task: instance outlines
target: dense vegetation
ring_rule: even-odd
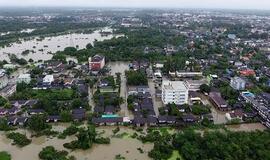
[[[48,146],[44,148],[43,148],[41,152],[40,150],[39,157],[42,160],[75,160],[75,157],[72,156],[68,157],[68,152],[63,150],[64,151],[60,151],[56,150],[53,146]]]
[[[210,132],[206,132],[202,135],[191,130],[187,130],[183,132],[176,135],[173,141],[173,146],[178,149],[181,154],[186,160],[207,159],[225,159],[229,160],[238,159],[258,159],[265,160],[269,159],[270,143],[269,139],[270,139],[270,131],[259,132],[261,131],[253,132],[220,132],[216,131]]]
[[[11,155],[8,153],[4,151],[1,151],[0,154],[0,160],[11,160]]]
[[[8,125],[8,123],[7,119],[3,118],[0,118],[0,131],[9,131],[14,129],[12,126]]]
[[[91,148],[94,143],[101,144],[108,144],[110,143],[110,139],[109,138],[105,138],[98,136],[96,130],[95,131],[95,126],[91,125],[86,129],[84,128],[80,128],[77,135],[76,134],[77,139],[69,143],[65,143],[64,146],[65,148],[72,149],[81,149],[85,150]]]
[[[126,74],[125,72],[127,79],[127,85],[135,86],[142,85],[147,85],[148,81],[147,82],[147,78],[145,74],[145,73],[138,71],[126,71]]]
[[[30,117],[27,123],[28,128],[36,132],[41,132],[47,129],[50,129],[51,127],[50,125],[46,123],[46,115],[34,115]]]
[[[7,135],[7,139],[8,138],[13,140],[13,144],[12,142],[13,145],[17,145],[21,147],[23,147],[31,143],[31,140],[26,137],[27,136],[20,133],[10,132],[12,133],[8,133]]]
[[[205,160],[214,159],[212,160],[225,159],[229,160],[242,159],[253,159],[268,160],[270,155],[269,153],[270,149],[270,134],[269,130],[265,131],[245,132],[233,132],[225,130],[216,130],[199,132],[191,129],[186,129],[178,133],[173,134],[169,134],[168,131],[158,130],[152,129],[148,129],[148,133],[144,136],[142,135],[138,137],[142,142],[154,142],[154,148],[149,152],[149,156],[156,160],[165,160],[169,158],[174,150],[178,150],[181,156],[186,160],[199,160],[197,159]]]

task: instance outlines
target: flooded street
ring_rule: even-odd
[[[200,95],[201,99],[203,104],[206,105],[212,106],[211,107],[211,112],[213,116],[214,120],[214,124],[223,124],[227,123],[226,116],[225,118],[226,112],[223,112],[214,107],[209,101],[207,97],[205,95],[201,94]]]
[[[42,60],[48,60],[52,58],[52,53],[56,53],[55,52],[64,50],[64,48],[71,46],[75,47],[78,46],[78,49],[83,49],[88,43],[92,43],[92,45],[95,40],[100,41],[101,41],[115,37],[122,36],[120,35],[113,35],[111,34],[107,36],[103,36],[100,34],[100,30],[97,30],[90,34],[82,34],[75,33],[64,35],[49,37],[45,37],[45,38],[41,40],[37,37],[31,40],[21,40],[21,43],[13,43],[9,46],[4,48],[0,48],[0,59],[3,60],[9,60],[9,56],[10,54],[14,54],[19,58],[23,58],[27,60],[32,59],[35,61]],[[31,52],[28,54],[22,55],[22,52],[26,50],[28,50]],[[111,31],[111,29],[109,28],[103,28],[102,31]]]
[[[154,83],[153,79],[148,79],[148,83],[150,90],[150,92],[152,96],[154,108],[156,115],[159,116],[159,111],[158,109],[162,107],[163,107],[163,102],[162,104],[161,98],[157,98],[156,95],[155,83]]]
[[[79,160],[113,160],[116,155],[120,154],[129,160],[150,160],[147,154],[153,148],[153,144],[142,144],[139,140],[130,138],[129,135],[132,135],[135,131],[129,128],[125,127],[120,127],[120,131],[117,134],[125,133],[127,136],[119,138],[113,136],[112,130],[117,127],[100,127],[96,129],[99,133],[103,133],[102,136],[111,138],[111,143],[108,145],[104,145],[94,144],[92,148],[87,150],[80,150],[70,151],[64,148],[63,144],[71,141],[75,139],[75,136],[70,136],[63,140],[56,137],[50,138],[43,136],[36,138],[32,138],[32,143],[22,148],[11,145],[11,140],[7,139],[4,133],[5,132],[1,132],[0,137],[0,149],[9,152],[12,156],[12,160],[35,160],[39,159],[38,154],[44,147],[52,145],[59,150],[65,150],[69,151],[69,155],[73,155]],[[61,124],[53,126],[53,130],[62,131],[70,124],[65,124],[59,123]],[[25,134],[29,137],[31,135],[29,131],[24,130],[19,130],[15,131]],[[136,148],[141,148],[145,153],[141,153]]]
[[[116,73],[121,73],[121,79],[120,96],[122,97],[126,100],[125,101],[120,107],[121,108],[120,115],[123,116],[127,116],[131,118],[133,118],[131,113],[130,112],[127,107],[127,103],[126,101],[127,97],[127,93],[126,80],[125,71],[129,70],[129,63],[127,62],[109,62],[108,67],[111,69],[110,73],[112,76],[116,76]]]

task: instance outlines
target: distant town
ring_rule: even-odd
[[[63,139],[67,136],[73,136],[69,142],[60,142],[63,148],[71,150],[80,149],[90,149],[93,144],[110,144],[110,139],[107,132],[112,132],[115,137],[119,131],[129,137],[136,138],[144,143],[149,142],[155,144],[146,149],[140,143],[135,153],[124,152],[106,157],[99,154],[95,159],[153,159],[157,160],[200,159],[224,159],[210,153],[203,155],[204,151],[199,153],[188,151],[183,146],[188,142],[182,142],[178,136],[185,138],[198,132],[203,135],[206,129],[223,129],[234,137],[234,131],[244,138],[247,133],[261,134],[266,132],[269,139],[270,118],[270,12],[260,12],[252,13],[241,11],[195,10],[136,10],[114,9],[110,10],[80,9],[63,9],[63,10],[40,8],[39,13],[30,9],[21,12],[0,10],[0,130],[7,133],[7,137],[13,140],[15,145],[28,147],[32,145],[29,137],[51,136],[57,139]],[[9,152],[14,160],[19,159],[7,144],[0,143],[0,149]],[[65,159],[84,159],[85,153],[75,153],[70,156],[64,155]],[[46,159],[46,151],[37,152],[34,159]],[[258,153],[256,159],[268,159],[266,155],[262,155]],[[227,159],[249,159],[245,157],[231,156]],[[26,159],[30,156],[20,151],[19,155]],[[62,130],[56,127],[67,124],[69,126]],[[184,131],[191,128],[195,130],[191,133]],[[267,138],[265,150],[269,149]],[[165,141],[168,134],[170,139]],[[157,145],[160,138],[162,143]],[[168,151],[161,150],[168,147]],[[207,146],[205,150],[211,148]]]

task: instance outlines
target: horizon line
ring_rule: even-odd
[[[270,9],[248,8],[230,8],[226,7],[222,8],[218,7],[181,7],[161,7],[162,6],[158,7],[159,6],[154,7],[144,6],[146,7],[138,6],[131,7],[119,6],[78,6],[72,6],[58,5],[54,6],[50,5],[24,5],[26,6],[18,5],[8,5],[4,6],[0,6],[0,8],[38,8],[76,8],[83,8],[88,9],[86,8],[103,9],[163,9],[167,10],[170,9],[175,10],[180,9],[184,9],[203,10],[243,10],[263,11],[270,11]]]

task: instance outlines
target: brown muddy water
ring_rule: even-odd
[[[255,131],[257,130],[262,131],[267,129],[263,124],[259,123],[246,123],[248,124],[244,124],[230,125],[226,125],[226,129],[227,128],[232,131],[247,131],[245,132]]]
[[[49,137],[43,136],[35,138],[32,138],[32,143],[22,148],[15,146],[11,145],[11,140],[7,139],[4,132],[0,132],[0,150],[9,152],[12,156],[12,160],[38,160],[38,153],[45,147],[50,145],[54,147],[59,150],[65,150],[69,151],[69,155],[73,155],[79,160],[113,160],[116,155],[120,154],[128,160],[150,160],[147,154],[153,148],[153,144],[144,144],[139,141],[135,139],[130,138],[129,136],[125,136],[120,138],[114,137],[112,131],[115,127],[98,127],[97,130],[99,133],[103,133],[102,136],[111,138],[111,144],[107,145],[94,144],[92,148],[87,150],[81,150],[71,151],[63,147],[63,144],[71,141],[75,139],[75,136],[70,136],[63,140],[56,137]],[[116,134],[127,133],[127,135],[132,135],[135,131],[129,128],[125,127],[121,127],[120,131]],[[62,131],[70,124],[60,124],[53,126],[53,130]],[[28,130],[19,129],[15,131],[25,134],[30,138],[31,134]],[[144,151],[144,153],[140,153],[136,148],[142,148]]]
[[[72,46],[73,47],[78,46],[78,49],[83,49],[88,43],[92,43],[92,45],[95,40],[100,41],[101,41],[113,38],[114,37],[118,37],[123,35],[113,35],[103,36],[100,34],[100,30],[97,30],[90,34],[82,34],[75,33],[69,34],[50,37],[46,37],[42,40],[40,42],[39,37],[36,37],[30,40],[21,40],[21,43],[11,43],[11,45],[3,48],[0,48],[0,59],[3,60],[9,60],[9,56],[10,54],[14,54],[19,58],[23,58],[27,60],[32,59],[35,61],[42,60],[49,60],[54,56],[50,53],[55,53],[55,52],[64,50],[64,48]],[[26,55],[22,55],[22,52],[26,50],[30,50],[31,52],[30,53]],[[113,30],[107,27],[106,28],[102,28],[103,31],[111,31]]]

